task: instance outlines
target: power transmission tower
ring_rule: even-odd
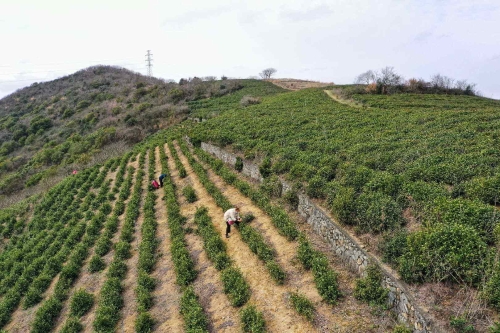
[[[147,74],[150,78],[152,75],[152,54],[150,50],[147,50],[146,58],[147,68]]]

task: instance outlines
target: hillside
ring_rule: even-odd
[[[50,82],[34,84],[0,100],[0,196],[18,192],[22,187],[31,188],[41,182],[48,182],[53,178],[59,180],[73,170],[92,165],[124,152],[148,135],[185,119],[190,110],[186,103],[209,97],[218,97],[239,90],[244,94],[254,90],[251,81],[247,82],[247,89],[236,80],[209,81],[196,78],[180,80],[183,85],[151,78],[120,68],[101,66],[95,66]],[[29,189],[26,194],[37,192]]]
[[[350,271],[296,212],[300,193],[309,196],[369,252],[384,262],[381,266],[404,281],[433,321],[435,331],[466,332],[498,332],[500,303],[500,212],[500,102],[479,97],[428,94],[354,95],[355,107],[335,102],[323,91],[324,87],[291,91],[257,80],[218,81],[191,79],[179,84],[154,80],[116,68],[96,67],[56,81],[26,88],[0,101],[2,134],[2,170],[4,205],[10,197],[6,186],[16,179],[34,183],[58,173],[64,180],[47,192],[0,211],[0,325],[9,332],[47,332],[54,329],[68,332],[161,331],[240,332],[262,332],[264,325],[269,332],[407,332],[385,308],[387,302],[375,271],[367,280]],[[210,142],[258,166],[264,183],[260,184],[241,175],[236,164],[227,168],[198,149],[201,142]],[[239,204],[247,221],[224,239],[225,225],[219,222],[225,209]],[[161,173],[167,174],[164,188],[154,192],[147,184]],[[292,190],[282,195],[281,178],[289,182]],[[195,147],[188,147],[181,138],[187,135]],[[73,168],[78,168],[78,175],[68,175]]]

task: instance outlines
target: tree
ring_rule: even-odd
[[[268,68],[266,69],[265,69],[260,73],[259,74],[262,79],[270,79],[272,75],[274,75],[277,71],[276,69],[272,68]]]
[[[375,82],[376,80],[376,73],[371,70],[367,70],[369,71],[362,73],[356,77],[356,78],[354,83],[359,84],[371,84]]]

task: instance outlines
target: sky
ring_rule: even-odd
[[[353,83],[357,75],[368,70],[379,70],[389,65],[406,79],[419,78],[430,80],[432,75],[439,74],[475,84],[484,97],[500,99],[500,0],[338,0],[334,1],[272,0],[231,1],[213,0],[155,1],[117,0],[0,0],[0,98],[32,83],[51,80],[97,64],[121,66],[146,75],[146,52],[151,49],[153,76],[177,81],[181,78],[210,76],[242,78],[255,77],[264,69],[270,67],[277,69],[276,78],[293,78],[345,84]]]

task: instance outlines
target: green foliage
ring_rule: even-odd
[[[94,303],[94,296],[83,289],[80,289],[74,293],[70,305],[70,314],[78,317],[82,317],[84,315],[90,310]]]
[[[62,329],[61,328],[61,333],[77,333],[82,332],[84,328],[83,326],[80,322],[78,318],[73,317],[69,317],[66,322]]]
[[[469,324],[467,319],[463,316],[459,316],[457,317],[453,316],[450,320],[450,326],[454,328],[455,332],[460,333],[471,333],[476,331],[473,325]]]
[[[386,233],[383,238],[383,240],[380,244],[379,247],[382,253],[384,261],[391,264],[397,264],[399,259],[406,251],[408,233],[405,229],[401,229],[393,232]]]
[[[230,267],[221,272],[221,276],[223,287],[224,293],[226,293],[232,305],[238,307],[243,305],[247,302],[250,297],[251,292],[249,286],[245,280],[241,272],[236,268]]]
[[[254,305],[248,305],[240,311],[240,316],[243,328],[243,332],[248,333],[262,333],[266,332],[265,321],[262,312],[259,312]]]
[[[274,175],[267,178],[265,178],[260,187],[263,193],[264,193],[270,197],[272,197],[277,198],[281,196],[282,190],[282,184],[279,178],[275,175]]]
[[[226,245],[213,225],[211,219],[208,214],[208,211],[206,207],[201,207],[196,210],[194,223],[198,226],[198,230],[203,239],[205,250],[209,259],[213,262],[216,269],[219,270],[223,270],[231,265],[231,260],[226,251]]]
[[[305,296],[298,293],[291,293],[290,295],[290,299],[293,306],[297,312],[298,313],[306,318],[307,320],[312,322],[314,320],[315,310],[314,306],[311,301],[306,298]]]
[[[354,291],[354,295],[356,299],[361,300],[368,303],[372,305],[380,305],[382,306],[387,303],[388,298],[387,298],[389,290],[381,286],[383,277],[382,273],[379,267],[375,265],[369,265],[366,270],[366,277],[356,280],[356,286]]]
[[[463,281],[469,283],[475,283],[480,280],[484,267],[487,250],[487,246],[473,227],[458,224],[444,225],[440,224],[433,227],[421,230],[411,234],[407,237],[407,248],[405,253],[400,259],[399,271],[404,280],[409,282],[422,281],[441,281],[446,280],[457,281]]]
[[[102,271],[105,267],[106,265],[103,259],[98,255],[94,255],[91,259],[89,263],[89,269],[88,267],[89,272],[94,273],[100,271]]]
[[[366,231],[377,232],[394,229],[402,224],[402,208],[389,196],[379,192],[363,192],[356,201],[357,205],[357,217],[359,221],[358,224],[361,229]]]
[[[266,267],[269,273],[275,282],[280,285],[284,284],[286,277],[286,273],[282,267],[275,261],[274,260],[270,260],[266,262]]]
[[[489,329],[489,333],[500,333],[500,324],[499,322],[495,322]]]
[[[141,312],[137,317],[135,322],[135,326],[136,332],[141,333],[147,333],[152,332],[155,324],[155,321],[153,317],[147,312]]]
[[[272,164],[271,163],[271,159],[268,157],[266,157],[262,162],[259,167],[259,171],[262,177],[265,178],[269,177],[271,173],[271,168]]]
[[[235,165],[234,167],[236,171],[241,172],[243,169],[243,161],[241,157],[237,156],[236,159]]]
[[[412,329],[406,326],[401,324],[402,325],[397,325],[393,328],[392,333],[411,333],[413,332]]]
[[[50,331],[53,327],[58,316],[63,306],[60,300],[55,299],[57,298],[52,297],[47,300],[37,311],[32,326],[31,332],[41,333],[45,333]]]
[[[456,223],[474,227],[486,242],[492,243],[494,240],[493,231],[496,225],[500,224],[500,215],[494,207],[475,201],[460,199],[438,199],[433,202],[434,204],[427,215],[432,223],[438,223],[449,224]]]
[[[194,291],[192,287],[189,287],[184,290],[180,302],[180,311],[184,319],[185,329],[188,332],[208,332],[208,320],[200,304],[197,296]]]
[[[198,198],[195,191],[193,187],[189,185],[188,185],[183,188],[182,192],[186,199],[189,203],[192,203],[198,200]]]
[[[485,285],[483,292],[484,297],[492,307],[493,306],[495,309],[500,310],[500,264],[498,261],[494,267],[491,275]]]
[[[314,250],[308,240],[303,235],[299,238],[298,259],[306,270],[312,269],[315,283],[319,293],[325,301],[334,305],[341,296],[341,293],[338,286],[337,275],[334,271],[329,268],[328,261],[324,255],[318,251]]]

